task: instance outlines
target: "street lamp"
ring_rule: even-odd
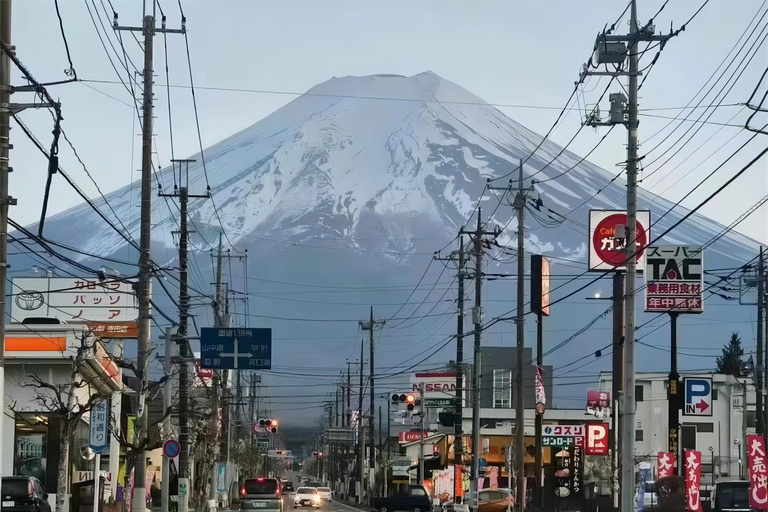
[[[712,484],[714,487],[715,483],[715,467],[714,448],[711,446],[709,446],[708,449],[710,451],[711,459],[711,472]]]
[[[734,439],[734,444],[738,446],[738,450],[739,454],[738,458],[739,470],[739,479],[743,478],[742,475],[742,459],[741,444],[741,440],[737,439]]]

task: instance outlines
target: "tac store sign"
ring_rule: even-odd
[[[42,317],[55,318],[69,322],[131,322],[137,320],[138,314],[135,294],[133,290],[133,283],[108,278],[104,280],[83,278],[56,278],[13,278],[11,292],[13,296],[11,314],[18,321],[32,317]]]
[[[620,225],[627,226],[627,216],[626,211],[617,211],[591,210],[589,222],[589,248],[588,263],[590,271],[623,270],[626,265],[626,239],[616,238],[616,227]],[[638,270],[643,269],[645,249],[650,239],[650,210],[637,211],[636,220],[636,243],[637,251],[636,258]]]
[[[754,510],[768,510],[768,472],[766,468],[766,445],[763,435],[747,435],[747,450],[749,471],[750,489],[750,507]]]
[[[674,313],[703,313],[703,250],[701,246],[659,246],[647,248],[645,263],[645,312]]]

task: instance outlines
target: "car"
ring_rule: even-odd
[[[2,501],[1,503],[3,512],[51,512],[51,508],[48,500],[48,495],[40,481],[36,478],[32,476],[10,476],[8,477],[3,477],[0,490]]]
[[[428,493],[424,487],[420,485],[410,485],[398,491],[394,496],[373,498],[371,505],[378,512],[391,512],[400,511],[423,512],[430,512],[432,508],[431,500]]]
[[[508,489],[484,489],[480,491],[478,502],[478,512],[506,512],[509,508],[513,508],[515,502]],[[466,495],[463,502],[468,505],[471,509],[474,502],[474,493],[472,492]],[[448,512],[453,512],[454,509],[452,501],[444,506]]]
[[[294,499],[294,508],[306,506],[310,506],[314,508],[319,508],[320,504],[320,497],[316,487],[299,487],[296,492]]]
[[[317,487],[317,492],[321,499],[327,501],[332,501],[332,491],[327,487]]]
[[[719,482],[715,484],[711,500],[711,512],[717,512],[731,511],[738,512],[748,512],[751,510],[749,502],[749,481],[731,481],[727,482]]]
[[[245,480],[240,490],[241,501],[240,504],[240,510],[256,510],[268,512],[283,512],[282,488],[278,480],[273,478],[268,478],[260,477],[258,478]]]

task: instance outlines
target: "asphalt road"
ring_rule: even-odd
[[[284,512],[343,512],[361,512],[361,510],[342,502],[334,501],[323,503],[319,509],[313,509],[309,507],[301,507],[293,508],[293,502],[295,495],[293,492],[288,495],[284,495]]]

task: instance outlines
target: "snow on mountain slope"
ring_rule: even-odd
[[[535,149],[542,138],[462,88],[429,71],[412,77],[388,75],[336,78],[326,81],[252,126],[208,148],[205,152],[208,176],[217,209],[231,240],[242,246],[252,245],[245,239],[251,235],[299,240],[340,239],[352,248],[366,246],[365,239],[374,236],[389,240],[378,248],[408,252],[414,232],[428,223],[440,234],[454,233],[467,219],[488,178],[507,174]],[[605,187],[613,175],[585,161],[563,176],[538,186],[545,204],[565,214],[585,201],[598,190],[604,190],[569,217],[583,224],[590,208],[623,208],[625,184],[619,180]],[[47,221],[51,232],[77,238],[85,250],[105,255],[127,244],[83,204]],[[137,237],[137,214],[129,206],[137,203],[138,186],[121,188],[107,196],[117,214]],[[693,243],[710,239],[722,226],[697,215],[677,230],[674,238]],[[583,236],[566,229],[556,243],[539,244],[539,235],[531,236],[530,245],[570,256],[583,254]],[[202,236],[211,239],[218,226],[212,201],[192,200],[189,210]],[[717,253],[740,258],[753,250],[755,244],[739,234],[732,234],[723,239],[728,248],[713,247]],[[175,224],[162,201],[155,200],[155,220],[160,222],[155,242],[170,241]],[[547,140],[526,164],[527,175],[543,168],[562,148]],[[579,162],[578,156],[567,151],[535,178],[555,177]],[[655,218],[672,206],[668,201],[641,191],[640,207],[652,209]],[[190,167],[192,193],[205,191],[205,181],[199,155],[192,156],[199,161]],[[654,227],[662,230],[680,217],[678,209]],[[70,219],[74,216],[87,228],[72,234]],[[158,178],[168,188],[173,179],[168,168]],[[496,222],[506,223],[503,211]]]

